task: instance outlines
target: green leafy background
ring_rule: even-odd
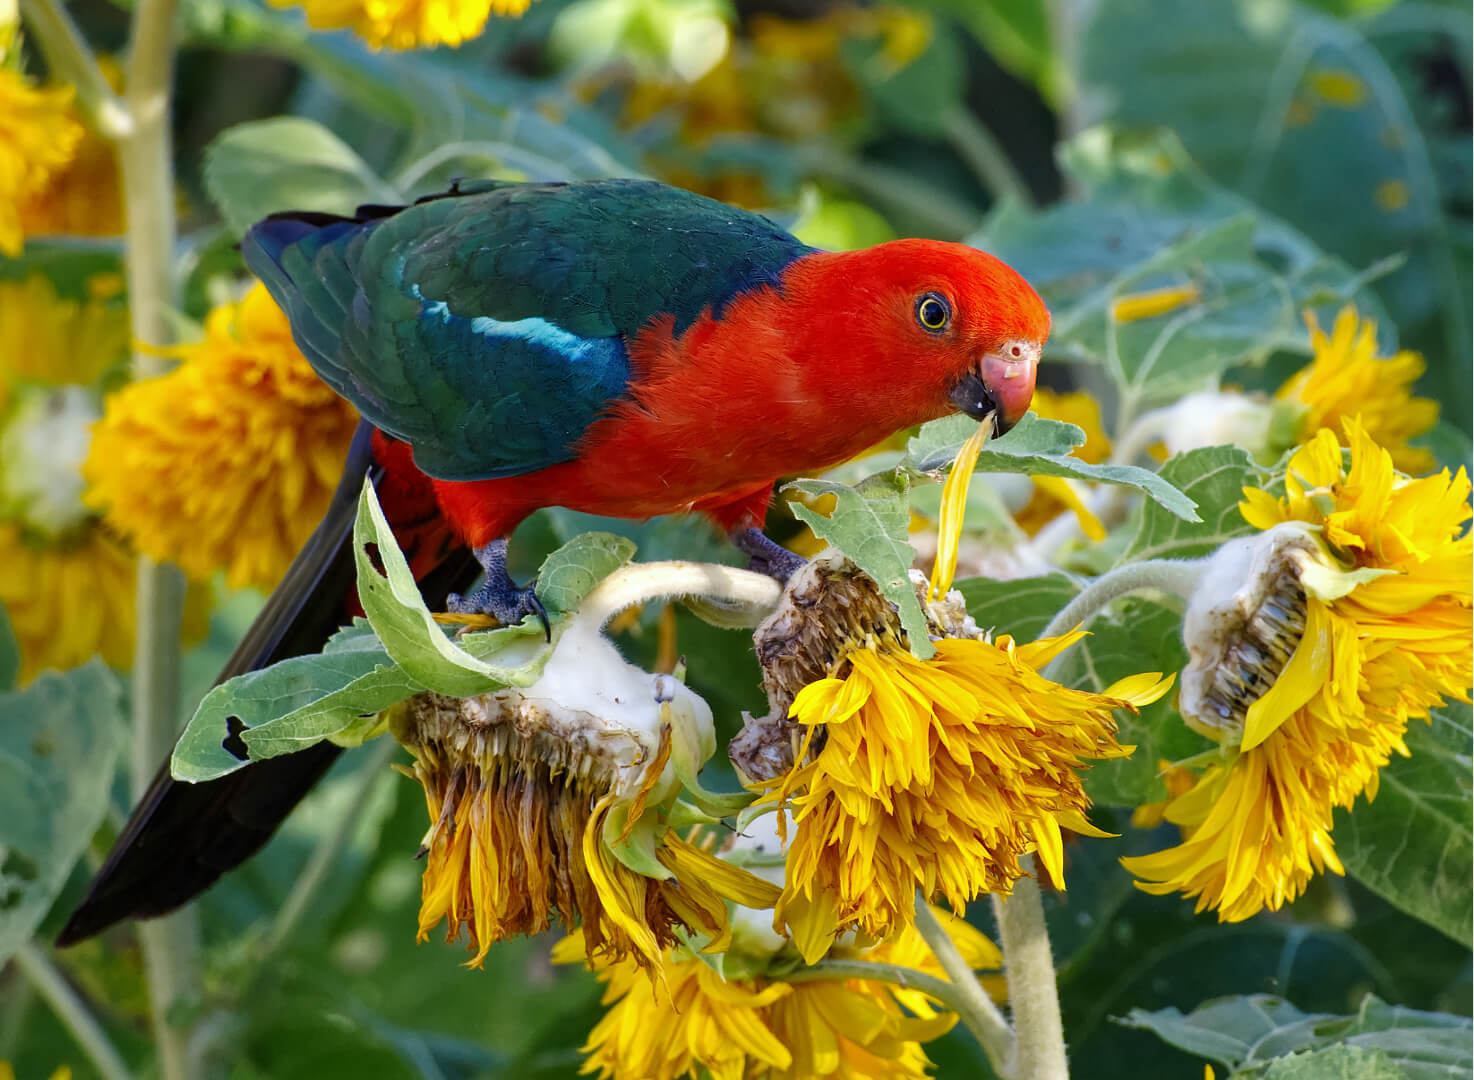
[[[425,194],[457,177],[654,175],[724,193],[740,190],[813,242],[843,248],[910,234],[969,241],[1009,260],[1046,296],[1055,321],[1041,382],[1093,390],[1113,415],[1136,414],[1221,380],[1266,390],[1305,360],[1304,308],[1327,320],[1349,299],[1378,319],[1382,344],[1421,350],[1429,364],[1419,391],[1441,402],[1444,420],[1428,444],[1447,466],[1468,462],[1470,408],[1470,41],[1468,5],[1376,0],[1115,0],[1092,4],[1035,0],[912,0],[934,23],[925,52],[896,70],[879,63],[873,38],[843,42],[844,109],[804,138],[758,84],[743,87],[765,122],[714,137],[685,127],[675,106],[630,125],[615,78],[670,80],[682,0],[544,0],[457,50],[373,52],[349,34],[308,34],[297,13],[243,0],[185,0],[175,136],[184,225],[182,325],[193,325],[242,269],[234,245],[245,225],[276,209],[338,210]],[[1221,925],[1180,899],[1139,893],[1116,859],[1173,843],[1173,829],[1134,829],[1130,809],[1164,794],[1157,762],[1186,759],[1208,745],[1178,722],[1170,697],[1122,723],[1136,755],[1089,771],[1096,823],[1121,837],[1067,845],[1067,891],[1046,896],[1072,1059],[1079,1077],[1241,1075],[1286,1080],[1470,1075],[1471,723],[1468,706],[1452,704],[1409,732],[1410,756],[1388,766],[1375,801],[1338,814],[1334,837],[1348,876],[1318,878],[1299,903],[1239,925]],[[234,1080],[369,1077],[473,1080],[574,1077],[599,1004],[591,976],[550,965],[547,940],[504,942],[473,972],[458,945],[413,943],[425,809],[418,787],[384,767],[387,748],[350,751],[262,852],[201,899],[203,993],[177,1008],[211,1027],[217,1072]],[[14,689],[15,644],[0,637],[0,966],[21,946],[45,951],[128,813],[126,681],[97,662]],[[986,449],[982,472],[1058,475],[1122,485],[1131,513],[1094,556],[1022,580],[958,582],[978,624],[1029,639],[1099,570],[1119,560],[1199,556],[1245,530],[1235,504],[1266,470],[1233,446],[1194,450],[1151,470],[1088,466],[1071,456],[1073,428],[1034,419]],[[208,637],[186,654],[178,768],[205,777],[238,765],[218,745],[224,716],[244,717],[262,754],[345,731],[360,713],[418,687],[416,654],[442,658],[451,642],[431,625],[405,625],[387,649],[362,626],[345,631],[324,656],[206,691],[262,599],[218,586]],[[781,536],[809,527],[868,565],[916,627],[921,615],[905,582],[907,512],[971,428],[945,420],[854,470],[787,488],[769,524]],[[741,561],[702,521],[614,522],[554,509],[534,515],[513,537],[514,573],[541,575],[554,618],[627,558]],[[126,927],[50,957],[141,1076],[154,1067],[138,939]],[[1178,602],[1162,595],[1115,604],[1053,674],[1097,690],[1129,672],[1181,669]],[[746,633],[715,628],[676,608],[675,640],[725,739],[765,705]],[[26,1080],[68,1063],[80,1079],[97,1074],[14,965],[0,972],[0,1054]],[[120,263],[117,243],[38,240],[0,266],[0,280],[44,272],[68,296]],[[1117,324],[1108,311],[1119,296],[1169,285],[1195,285],[1201,301],[1162,318]],[[769,7],[810,20],[827,4],[706,3],[745,50]],[[929,1048],[942,1078],[989,1075],[980,1051],[960,1029]],[[522,634],[523,666],[490,674],[468,643],[459,688],[534,677],[541,628]],[[618,642],[634,663],[655,663],[660,611],[622,621]],[[315,851],[334,852],[321,886],[291,926],[276,921]],[[75,11],[93,41],[115,44],[125,3],[93,0]],[[577,28],[596,15],[615,30],[599,46]],[[704,776],[711,787],[734,786],[720,753]],[[1001,151],[1017,181],[1001,184],[989,161]],[[1328,75],[1356,88],[1349,100],[1326,94]]]

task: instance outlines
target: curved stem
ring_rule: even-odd
[[[72,84],[76,88],[77,100],[96,130],[105,137],[115,140],[128,136],[133,128],[132,118],[124,104],[108,83],[95,57],[64,7],[55,0],[21,0],[20,6],[23,17],[40,47],[55,80]]]
[[[1056,636],[1086,622],[1112,601],[1130,593],[1151,590],[1165,591],[1185,598],[1190,597],[1206,565],[1206,560],[1172,560],[1160,559],[1123,564],[1094,580],[1049,621],[1039,637]]]
[[[782,976],[780,981],[796,983],[844,979],[861,979],[889,984],[905,989],[918,991],[940,1002],[966,1020],[966,1011],[962,996],[955,984],[913,969],[898,965],[854,959],[827,958]]]
[[[947,111],[943,119],[943,129],[952,146],[967,163],[979,180],[996,199],[1010,198],[1024,207],[1031,208],[1035,205],[1031,192],[991,130],[968,108],[960,104]]]
[[[994,893],[993,902],[1005,967],[1015,1037],[1006,1075],[1012,1080],[1068,1080],[1068,1064],[1054,967],[1038,883],[1029,874],[1034,869],[1031,855],[1019,860],[1027,874],[1019,879],[1007,899]]]
[[[677,561],[630,564],[612,573],[591,591],[580,606],[579,617],[598,621],[600,627],[621,610],[657,599],[700,597],[753,610],[767,610],[776,605],[781,594],[781,585],[766,575],[723,565]]]
[[[1014,1050],[1014,1033],[980,983],[923,896],[917,896],[915,925],[966,1005],[957,1012],[978,1040],[998,1075],[1007,1077],[1010,1058]]]
[[[16,966],[63,1023],[104,1080],[131,1080],[132,1074],[124,1060],[100,1024],[46,954],[33,942],[24,942],[12,956]]]

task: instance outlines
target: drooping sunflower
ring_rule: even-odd
[[[338,481],[357,420],[355,410],[318,378],[293,342],[286,318],[259,283],[239,303],[222,305],[208,315],[204,340],[165,350],[182,362],[170,374],[130,384],[107,399],[84,470],[90,486],[88,502],[105,513],[108,524],[151,558],[175,563],[200,580],[223,568],[229,585],[269,587],[276,583],[317,524]]]
[[[465,700],[425,694],[390,712],[389,727],[416,758],[411,774],[424,788],[431,825],[425,839],[419,940],[445,921],[448,942],[465,935],[473,966],[479,966],[492,944],[507,937],[546,931],[557,918],[570,930],[579,924],[591,955],[631,959],[635,966],[655,971],[665,949],[690,937],[699,937],[717,949],[729,939],[725,899],[770,908],[778,889],[715,857],[661,822],[681,788],[676,761],[707,758],[716,745],[709,707],[669,676],[652,676],[626,663],[597,627],[576,622],[562,632],[542,676],[531,686]],[[697,747],[683,756],[680,745]]]
[[[516,17],[526,12],[533,0],[270,0],[275,7],[301,6],[311,27],[322,30],[352,29],[372,47],[403,50],[441,45],[458,46],[479,36],[491,16]]]
[[[1221,742],[1222,754],[1187,791],[1170,800],[1164,817],[1183,828],[1183,843],[1160,853],[1122,860],[1146,891],[1197,897],[1197,910],[1216,910],[1223,921],[1238,921],[1296,898],[1317,871],[1343,872],[1331,839],[1332,810],[1376,795],[1380,770],[1394,753],[1406,756],[1405,728],[1448,698],[1467,701],[1471,678],[1471,537],[1463,531],[1470,516],[1470,483],[1463,469],[1412,480],[1396,472],[1391,457],[1355,419],[1342,424],[1351,457],[1347,467],[1336,434],[1323,429],[1290,460],[1283,497],[1248,488],[1241,509],[1247,521],[1264,532],[1226,545],[1214,558],[1188,607],[1183,634],[1193,661],[1184,673],[1180,707],[1188,724]]]
[[[23,218],[28,208],[53,178],[70,164],[84,133],[72,110],[73,90],[69,87],[37,88],[22,73],[0,66],[0,254],[16,256],[21,253],[25,231]]]
[[[792,814],[785,889],[775,909],[776,924],[787,926],[806,961],[821,956],[837,932],[850,927],[877,941],[911,924],[917,894],[943,898],[957,910],[983,892],[1007,893],[1023,871],[1019,858],[1037,850],[1046,874],[1063,887],[1062,827],[1100,837],[1084,816],[1090,804],[1077,771],[1089,762],[1127,755],[1116,739],[1115,709],[1134,709],[1161,696],[1171,684],[1154,673],[1130,677],[1098,695],[1064,687],[1039,672],[1050,660],[1085,635],[1076,632],[1021,645],[1008,636],[989,641],[966,614],[942,559],[925,606],[935,654],[925,661],[913,657],[894,610],[865,575],[838,557],[819,557],[792,577],[777,611],[756,632],[756,646],[772,708],[768,717],[751,721],[729,750],[733,763],[766,800]],[[943,553],[954,545],[968,485],[949,482],[943,508]],[[966,479],[980,443],[969,441],[952,474]]]

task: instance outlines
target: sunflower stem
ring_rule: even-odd
[[[1185,598],[1190,597],[1206,566],[1206,559],[1192,560],[1176,560],[1158,559],[1123,564],[1094,580],[1053,617],[1041,633],[1040,637],[1056,636],[1086,623],[1113,601],[1128,594],[1145,591],[1163,591]]]
[[[1010,1080],[1068,1080],[1069,1073],[1055,972],[1039,887],[1031,873],[1035,870],[1033,856],[1024,856],[1019,863],[1025,871],[1007,898],[994,894],[993,901],[1009,994],[1014,1033],[1013,1052],[1003,1074]]]
[[[596,621],[602,626],[624,609],[659,599],[698,597],[733,605],[751,617],[760,617],[776,605],[781,594],[781,586],[769,576],[723,565],[678,561],[630,564],[609,575],[585,598],[579,610],[579,617]]]
[[[67,1029],[104,1080],[131,1080],[132,1073],[101,1025],[42,949],[33,942],[25,942],[19,946],[13,955],[15,965]]]
[[[982,1047],[994,1069],[1001,1076],[1012,1079],[1006,1070],[1014,1050],[1014,1035],[1006,1020],[986,992],[924,897],[918,894],[915,925],[947,975],[960,1000],[957,1012]]]
[[[94,54],[62,4],[54,0],[19,0],[22,15],[40,47],[54,80],[72,84],[76,89],[77,101],[96,130],[106,138],[116,140],[127,136],[132,131],[133,119],[124,103],[109,85]]]
[[[138,0],[133,10],[123,100],[132,125],[117,138],[127,224],[124,248],[132,340],[143,347],[169,344],[174,286],[171,262],[176,237],[175,194],[170,123],[170,94],[174,69],[176,0]],[[158,762],[168,753],[177,732],[179,713],[180,620],[185,582],[177,569],[140,557],[138,568],[136,649],[132,686],[133,738],[132,767],[135,796],[148,789]],[[188,908],[170,916],[141,924],[138,929],[150,998],[151,1022],[162,1080],[195,1080],[204,1075],[204,1060],[190,1049],[190,1031],[169,1018],[175,1006],[200,1000],[200,941],[196,912]],[[141,380],[167,371],[168,360],[134,349],[133,374]]]

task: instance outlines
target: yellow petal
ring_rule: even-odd
[[[955,572],[968,490],[977,459],[984,443],[993,433],[994,421],[987,417],[963,444],[944,485],[938,529],[938,547],[930,582],[930,594],[933,601],[942,598],[950,588]]]

